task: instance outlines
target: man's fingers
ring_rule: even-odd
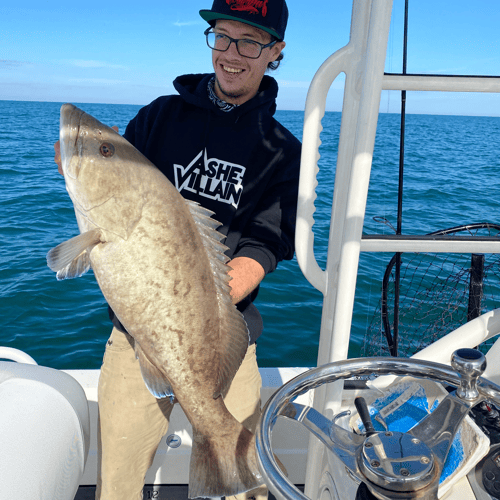
[[[54,160],[55,162],[58,166],[58,171],[62,176],[63,174],[62,165],[61,161],[60,148],[60,143],[58,140],[54,145],[54,149],[55,153]]]

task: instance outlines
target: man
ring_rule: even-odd
[[[249,330],[249,348],[224,400],[227,409],[253,433],[260,414],[260,393],[261,381],[256,360],[256,341],[263,329],[262,320],[254,304],[259,284],[266,274],[273,271],[281,259],[292,259],[300,156],[300,142],[273,118],[276,107],[277,83],[265,73],[267,69],[277,67],[282,57],[288,12],[285,0],[215,0],[211,10],[202,10],[200,14],[210,25],[205,33],[211,49],[215,75],[183,75],[173,82],[179,95],[161,97],[142,109],[127,127],[124,136],[167,176],[185,198],[195,201],[214,212],[213,218],[222,223],[219,229],[225,236],[230,269],[232,299],[244,316]],[[96,499],[141,499],[145,475],[153,460],[158,444],[167,431],[172,405],[168,399],[158,400],[150,394],[143,381],[133,348],[133,341],[110,309],[114,328],[107,345],[99,383],[99,472]],[[238,496],[238,498],[268,497],[264,487]]]

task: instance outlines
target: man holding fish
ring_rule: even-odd
[[[76,151],[73,145],[98,130],[100,155],[115,160],[128,145],[98,123],[83,121],[92,118],[69,104],[61,109],[61,146],[56,142],[56,159],[75,207],[81,233],[68,248],[72,257],[63,259],[60,252],[50,251],[48,261],[60,279],[82,275],[82,256],[87,254],[109,307],[114,327],[107,345],[99,383],[99,469],[96,499],[141,499],[144,479],[162,437],[166,434],[174,399],[180,403],[194,428],[189,497],[235,495],[240,499],[268,497],[256,465],[253,434],[260,414],[260,378],[256,358],[256,341],[263,329],[261,317],[253,303],[263,276],[274,270],[281,259],[292,259],[301,143],[273,118],[278,87],[275,80],[264,73],[280,65],[289,10],[284,0],[214,0],[212,8],[199,13],[211,26],[204,33],[211,49],[215,75],[181,75],[173,84],[180,95],[162,96],[140,110],[127,127],[124,137],[168,179],[175,190],[166,185],[163,197],[174,200],[177,214],[158,223],[164,209],[159,206],[149,215],[152,222],[144,225],[146,207],[136,217],[131,209],[118,211],[115,196],[97,194],[103,185],[124,186],[122,180],[110,176],[110,168],[90,176],[98,180],[82,203],[79,188],[73,185],[75,156],[87,150],[85,144]],[[140,175],[132,174],[134,188],[124,197],[139,206],[150,193],[138,184],[149,175],[146,165]],[[122,259],[125,242],[137,241],[136,249],[158,240],[165,238],[150,250],[128,252],[119,273],[112,274],[110,262]],[[106,205],[116,221],[127,214],[127,224],[109,231],[94,207]],[[128,283],[126,279],[114,288],[109,283],[118,274],[135,267],[141,268]],[[211,436],[223,426],[232,440],[245,443],[232,448],[223,444],[225,436]],[[144,286],[148,299],[132,290],[148,271],[152,274]],[[210,386],[211,394],[199,402],[197,385]],[[135,153],[130,152],[119,165],[122,178]],[[235,426],[225,415],[227,409],[245,429]],[[152,170],[150,185],[163,183]],[[194,340],[189,335],[199,327],[202,336]],[[175,356],[189,360],[175,368]],[[212,411],[206,400],[220,401]],[[212,413],[220,414],[220,420],[208,420]],[[178,202],[174,190],[187,201]],[[154,260],[167,245],[170,250]],[[191,252],[192,259],[178,260]],[[138,265],[144,253],[144,266]]]

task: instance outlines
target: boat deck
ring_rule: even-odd
[[[187,499],[187,490],[191,444],[191,427],[178,404],[172,412],[168,435],[175,434],[179,437],[182,444],[177,448],[170,448],[163,438],[157,451],[153,464],[146,477],[143,499],[173,500]],[[75,378],[84,389],[89,403],[91,426],[91,443],[84,474],[74,500],[94,500],[97,469],[97,389],[99,370],[66,370],[66,372]],[[302,489],[305,482],[305,472],[307,448],[309,440],[309,433],[300,426],[296,426],[291,422],[283,422],[277,425],[273,433],[273,440],[276,439],[275,451],[285,465],[292,481]],[[263,381],[262,398],[264,403],[282,385],[308,368],[261,368],[260,373]],[[312,394],[308,393],[300,396],[301,404],[312,405]],[[293,440],[287,439],[291,432],[294,436]],[[270,493],[269,498],[275,499]]]

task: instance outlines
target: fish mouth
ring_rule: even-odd
[[[59,140],[61,148],[61,162],[66,184],[66,189],[77,212],[91,224],[98,225],[92,218],[91,211],[95,208],[114,201],[111,195],[105,199],[101,199],[96,202],[92,197],[81,196],[81,192],[82,188],[80,180],[80,172],[84,165],[82,158],[83,147],[86,136],[88,136],[86,121],[87,114],[83,111],[70,103],[61,105],[59,131]]]
[[[73,160],[79,157],[75,153],[78,148],[78,143],[80,132],[80,128],[81,118],[84,112],[73,105],[67,103],[62,106],[60,112],[60,138],[61,160],[64,175],[76,179],[78,176],[78,162]]]
[[[73,203],[75,210],[85,219],[95,226],[95,222],[91,219],[89,212],[93,207],[86,207],[79,199],[74,192],[77,187],[77,183],[73,182],[78,180],[81,164],[79,151],[82,147],[80,133],[82,117],[86,113],[70,103],[62,105],[60,112],[60,141],[61,161],[66,183],[66,189]]]

